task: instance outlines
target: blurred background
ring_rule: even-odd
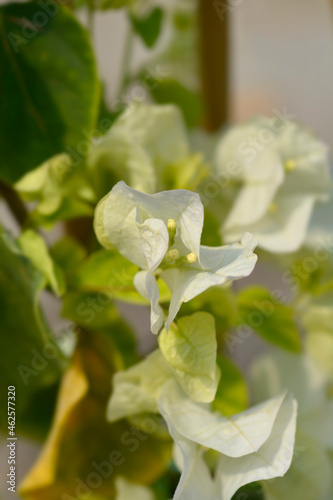
[[[331,147],[333,138],[333,20],[329,0],[251,0],[231,1],[230,30],[231,59],[230,64],[230,116],[232,122],[237,123],[255,114],[271,115],[277,112],[290,114],[316,131],[319,137]],[[106,99],[110,107],[115,103],[120,77],[123,53],[126,42],[128,22],[124,11],[96,12],[93,37],[98,59],[100,73],[105,84]],[[22,478],[37,456],[39,448],[20,437],[18,448],[19,466],[18,479]],[[153,339],[148,328],[148,311],[132,306],[132,310],[123,312],[130,317],[141,314],[140,331],[143,351],[150,349]],[[131,66],[133,70],[149,63],[152,56],[138,40],[134,48]],[[45,298],[48,316],[57,331],[61,326],[57,305]],[[0,219],[16,234],[17,228],[4,203],[0,200]],[[1,481],[1,498],[5,500],[15,498],[14,494],[8,492],[3,475]],[[6,463],[7,449],[2,447],[0,451],[0,463]],[[142,97],[145,89],[134,88],[133,96]],[[257,336],[250,350],[258,350],[260,341]],[[158,43],[157,51],[167,38],[167,32]],[[80,12],[79,17],[86,23],[86,12]],[[126,98],[132,98],[131,92]],[[220,48],[216,47],[217,55]],[[7,3],[0,0],[0,4]]]

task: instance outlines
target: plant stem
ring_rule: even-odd
[[[208,0],[199,0],[199,16],[200,50],[201,74],[202,91],[205,104],[206,112],[204,123],[205,128],[210,131],[215,131],[228,122],[229,112],[229,13],[224,11],[223,15],[219,12],[215,2]]]
[[[22,227],[26,224],[29,215],[24,204],[14,189],[8,184],[0,180],[0,194],[2,195],[11,211],[19,225]]]

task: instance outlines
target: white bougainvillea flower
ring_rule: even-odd
[[[182,303],[188,301],[210,287],[224,284],[230,281],[244,277],[251,273],[258,257],[253,253],[257,240],[247,232],[240,243],[219,247],[209,247],[200,245],[204,215],[203,206],[198,194],[184,190],[165,191],[152,195],[141,193],[129,187],[123,182],[119,182],[99,204],[95,214],[95,232],[102,245],[108,248],[114,246],[124,256],[142,269],[135,277],[134,284],[141,295],[151,302],[151,331],[156,334],[160,331],[164,323],[164,314],[159,302],[159,289],[156,277],[162,278],[170,288],[172,295],[166,326],[167,330],[175,317]]]
[[[282,476],[289,468],[293,454],[296,422],[296,402],[290,394],[284,393],[244,412],[228,417],[218,412],[212,412],[210,404],[194,402],[181,386],[183,378],[179,379],[172,366],[168,364],[161,351],[157,349],[138,365],[115,375],[112,393],[107,412],[108,420],[113,422],[122,418],[153,412],[160,412],[168,426],[170,434],[176,445],[175,461],[182,475],[174,496],[174,500],[230,500],[235,492],[243,485],[255,481]],[[204,452],[208,449],[215,450],[218,454],[217,464],[213,480],[204,458]]]
[[[294,461],[285,477],[268,483],[265,490],[267,500],[279,500],[283,498],[293,498],[293,500],[329,500],[333,494],[332,463],[331,458],[333,447],[333,400],[330,396],[330,386],[331,382],[327,376],[314,362],[308,355],[298,356],[283,352],[270,356],[265,356],[254,362],[251,373],[253,394],[257,402],[273,396],[288,387],[293,392],[298,403],[298,416],[295,455]]]
[[[217,149],[215,164],[218,171],[230,180],[230,186],[236,187],[237,197],[222,227],[222,234],[226,241],[235,241],[247,229],[257,237],[260,247],[272,252],[287,252],[296,251],[304,241],[314,205],[317,201],[326,199],[330,183],[328,155],[326,146],[314,137],[310,131],[295,122],[266,118],[255,118],[241,126],[235,127],[223,137]]]
[[[165,168],[187,157],[190,153],[185,124],[181,113],[177,107],[172,105],[149,105],[141,103],[132,103],[116,121],[107,133],[100,139],[98,144],[92,148],[87,160],[88,167],[92,172],[96,171],[99,177],[102,170],[108,170],[134,188],[141,191],[151,193],[160,188],[160,179]]]
[[[217,413],[213,413],[207,405],[195,403],[189,399],[173,379],[166,383],[158,404],[160,412],[168,424],[169,431],[180,450],[182,456],[181,465],[182,475],[173,500],[200,500],[204,498],[215,500],[230,500],[236,491],[243,485],[260,480],[283,476],[290,466],[293,454],[295,437],[297,406],[292,396],[285,393],[264,403],[232,417],[225,417]],[[214,449],[220,453],[213,480],[202,456],[206,448]]]

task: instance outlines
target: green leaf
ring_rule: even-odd
[[[214,318],[210,314],[203,312],[199,312],[188,317],[184,317],[178,320],[177,325],[173,324],[167,333],[164,329],[158,339],[160,348],[164,356],[170,365],[177,380],[183,388],[194,401],[203,402],[210,402],[214,399],[219,379],[219,371],[216,366],[216,352],[217,346],[216,342]]]
[[[58,296],[62,295],[65,290],[65,283],[63,274],[61,270],[53,261],[50,255],[44,239],[39,234],[32,230],[27,230],[22,233],[19,239],[19,242],[25,256],[27,256],[34,265],[44,276],[47,282]]]
[[[150,92],[155,101],[160,104],[172,103],[178,106],[182,111],[186,122],[189,127],[194,127],[199,124],[202,113],[202,104],[198,95],[181,83],[174,79],[170,78],[156,79],[152,75],[151,80]]]
[[[6,4],[0,8],[0,78],[2,83],[0,113],[5,118],[0,125],[1,177],[8,182],[14,182],[24,174],[52,156],[63,151],[70,152],[86,148],[97,117],[100,89],[93,52],[86,31],[68,9],[56,3],[27,2]]]
[[[67,276],[73,274],[86,256],[87,252],[85,248],[76,240],[70,237],[66,236],[66,237],[56,242],[56,244],[50,249],[50,253],[54,261],[63,271]]]
[[[190,302],[183,304],[181,312],[187,314],[200,310],[205,311],[211,314],[215,317],[216,329],[218,333],[226,331],[231,325],[235,324],[237,316],[237,309],[236,298],[230,287],[213,287],[191,300]]]
[[[7,387],[16,386],[16,417],[18,430],[22,432],[32,424],[23,416],[31,414],[30,405],[33,398],[38,398],[44,391],[48,392],[58,381],[61,375],[64,360],[54,340],[47,330],[39,308],[39,296],[45,282],[45,278],[21,252],[12,239],[9,234],[0,229],[0,310],[1,324],[0,347],[0,362],[2,371],[1,398],[1,427],[7,420],[7,408],[5,404]],[[36,416],[33,425],[36,434],[40,435],[45,429],[42,415]]]
[[[221,412],[223,415],[228,416],[244,411],[248,406],[249,399],[247,387],[244,378],[236,366],[227,358],[220,355],[217,359],[217,363],[221,371],[221,376],[214,401],[212,403],[212,409]]]
[[[145,17],[137,17],[133,15],[130,17],[133,28],[136,32],[141,38],[144,43],[147,47],[152,48],[155,44],[159,36],[161,29],[163,17],[163,11],[160,7],[156,7]]]
[[[121,300],[127,302],[145,305],[149,302],[141,296],[136,290],[133,284],[133,279],[139,268],[122,256],[117,251],[107,250],[102,250],[92,253],[86,261],[79,267],[73,283],[73,287],[86,292],[100,292],[110,298]],[[159,279],[160,289],[160,297],[161,303],[170,299],[170,292],[165,283]]]
[[[262,336],[267,341],[291,352],[300,352],[301,348],[300,337],[295,322],[293,309],[289,306],[283,304],[273,299],[271,293],[267,289],[260,287],[250,287],[241,291],[238,296],[238,302],[239,324],[245,324],[249,326]]]
[[[209,166],[204,163],[202,155],[199,153],[188,155],[188,156],[166,167],[162,173],[163,183],[167,190],[176,189],[186,189],[192,191],[196,190],[200,184],[209,174],[211,170]]]

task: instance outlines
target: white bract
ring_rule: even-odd
[[[123,182],[118,182],[107,196],[103,198],[97,207],[95,215],[95,232],[101,244],[108,248],[114,246],[124,256],[142,269],[135,276],[134,284],[141,295],[151,302],[151,331],[156,334],[162,329],[165,320],[163,311],[159,303],[159,291],[157,278],[163,279],[170,289],[172,294],[166,328],[169,328],[183,302],[187,302],[211,286],[222,285],[230,281],[244,277],[251,273],[258,257],[253,253],[257,240],[247,232],[240,243],[218,247],[209,247],[200,245],[204,216],[203,206],[198,194],[184,190],[165,191],[150,195],[139,192],[129,187]]]
[[[216,158],[216,167],[219,173],[230,180],[230,186],[236,187],[236,199],[222,227],[222,234],[226,241],[235,241],[245,229],[250,231],[258,238],[259,246],[269,251],[278,252],[295,252],[304,242],[315,203],[320,200],[326,200],[330,184],[328,155],[326,146],[321,142],[307,129],[295,122],[260,117],[251,120],[243,125],[232,128],[221,141],[217,149]]]
[[[268,483],[265,490],[267,500],[279,500],[283,498],[293,498],[293,500],[330,500],[333,494],[332,467],[331,456],[333,448],[333,399],[329,397],[330,381],[308,355],[298,356],[283,352],[271,357],[266,356],[254,362],[252,373],[253,390],[256,402],[273,396],[288,387],[293,393],[298,403],[298,418],[294,461],[285,477]]]
[[[178,108],[172,105],[157,106],[140,103],[132,103],[116,121],[107,133],[103,136],[98,144],[92,148],[87,160],[88,167],[92,170],[96,169],[97,173],[104,169],[112,172],[132,187],[138,190],[150,193],[154,192],[160,187],[163,170],[168,166],[183,159],[189,155],[189,148],[186,129],[181,113]]]
[[[170,433],[178,448],[175,458],[178,466],[182,472],[181,478],[174,496],[174,500],[230,500],[235,492],[243,485],[254,481],[281,476],[289,469],[293,453],[296,421],[296,403],[292,396],[284,393],[242,413],[230,417],[226,417],[217,412],[213,412],[208,404],[194,402],[182,389],[172,369],[169,370],[161,352],[157,350],[138,366],[116,375],[114,382],[114,389],[108,408],[108,419],[112,421],[137,414],[153,411],[159,411],[167,423]],[[203,456],[206,449],[215,450],[218,454],[214,481]]]
[[[168,424],[169,431],[180,450],[182,458],[178,464],[183,473],[174,496],[174,500],[224,500],[230,500],[236,491],[243,485],[260,480],[283,476],[290,466],[293,454],[295,434],[297,406],[291,395],[284,394],[246,411],[228,418],[210,411],[209,407],[195,403],[188,399],[173,380],[166,385],[159,402],[160,412]],[[205,448],[214,449],[220,453],[213,480],[202,455]]]

